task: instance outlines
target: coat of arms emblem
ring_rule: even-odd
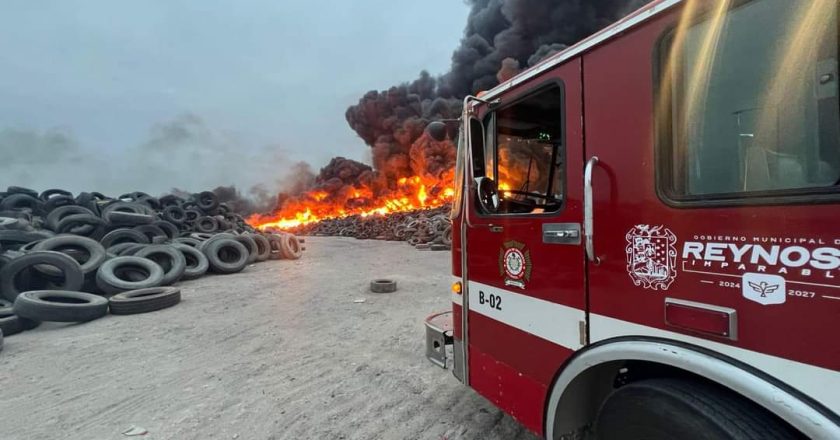
[[[626,234],[627,271],[633,281],[634,285],[653,290],[667,290],[676,277],[676,261],[677,251],[675,246],[677,237],[671,230],[662,226],[643,225],[637,225]]]
[[[525,244],[512,240],[504,243],[500,250],[499,261],[499,269],[500,275],[504,277],[504,281],[505,285],[518,287],[524,290],[525,286],[525,282],[530,280],[532,265],[530,251],[525,249]]]

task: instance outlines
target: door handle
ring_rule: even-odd
[[[543,243],[550,244],[560,244],[579,245],[581,241],[580,227],[580,223],[544,223],[542,226],[542,231]]]
[[[594,245],[594,219],[592,178],[593,169],[599,162],[598,156],[593,156],[587,161],[584,173],[584,226],[585,248],[587,259],[597,265],[601,263],[595,252]]]
[[[489,225],[489,229],[491,232],[498,233],[503,232],[504,229],[503,226],[493,225]]]

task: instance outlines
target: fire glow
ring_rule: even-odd
[[[399,178],[396,182],[395,188],[391,188],[376,196],[373,190],[360,184],[348,190],[331,193],[321,190],[313,190],[285,203],[280,210],[270,215],[257,214],[249,218],[248,222],[261,230],[270,229],[287,229],[321,221],[357,215],[365,217],[439,207],[452,202],[454,195],[452,173],[445,173],[445,177],[437,178],[416,176]]]

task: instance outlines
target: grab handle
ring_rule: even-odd
[[[584,172],[584,226],[585,248],[587,259],[595,264],[599,264],[600,260],[595,253],[594,244],[594,217],[592,179],[592,174],[594,167],[598,164],[599,160],[597,156],[592,156],[587,162]]]

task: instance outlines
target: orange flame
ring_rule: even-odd
[[[278,211],[270,215],[253,215],[248,219],[248,223],[262,230],[270,228],[287,229],[324,220],[359,215],[364,217],[439,207],[452,202],[455,193],[453,185],[453,172],[448,172],[438,178],[427,176],[400,177],[392,188],[376,191],[359,183],[348,190],[342,189],[331,192],[321,189],[313,190],[302,195],[286,201]]]

